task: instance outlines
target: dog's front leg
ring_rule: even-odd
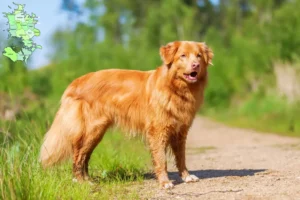
[[[180,175],[184,182],[192,182],[199,181],[199,178],[194,175],[190,175],[187,169],[186,165],[185,152],[185,148],[187,132],[184,132],[177,135],[172,135],[170,139],[170,145],[172,149],[173,153],[175,157],[176,165],[178,169]]]
[[[154,168],[155,174],[159,182],[160,186],[161,187],[167,189],[172,188],[174,187],[173,183],[169,180],[167,172],[166,152],[167,142],[168,144],[168,139],[165,134],[161,134],[161,132],[157,132],[155,133],[151,133],[151,135],[148,135],[148,140],[151,152]]]

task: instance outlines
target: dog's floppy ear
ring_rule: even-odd
[[[161,58],[164,63],[164,64],[169,65],[173,62],[174,57],[180,45],[180,42],[178,41],[174,41],[176,42],[171,42],[166,45],[161,47],[160,50],[160,54]]]
[[[199,44],[201,48],[201,52],[202,50],[204,60],[207,65],[213,65],[212,60],[212,59],[214,56],[214,55],[211,49],[204,43],[199,43]]]

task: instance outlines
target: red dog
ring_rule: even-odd
[[[152,156],[156,176],[161,186],[165,188],[174,187],[168,179],[166,161],[166,148],[170,146],[175,156],[177,167],[182,178],[186,182],[191,182],[199,180],[196,176],[190,175],[186,167],[185,158],[185,144],[187,135],[196,113],[203,101],[204,90],[207,80],[207,67],[211,62],[213,55],[212,51],[203,43],[187,41],[176,41],[160,48],[160,54],[164,64],[155,70],[149,71],[119,70],[120,69],[103,70],[85,75],[73,81],[63,94],[60,108],[49,131],[46,135],[41,149],[40,160],[45,168],[73,155],[73,173],[78,181],[88,180],[88,162],[93,151],[103,137],[108,128],[115,125],[128,132],[144,134],[148,141]]]

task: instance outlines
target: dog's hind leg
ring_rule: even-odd
[[[108,120],[104,118],[97,120],[93,121],[93,123],[89,124],[86,129],[86,133],[81,140],[82,141],[75,141],[75,145],[72,146],[75,147],[74,152],[73,169],[73,173],[76,178],[78,181],[85,180],[89,180],[88,170],[88,166],[89,160],[93,151],[102,139],[106,131],[110,124]]]
[[[83,172],[84,178],[85,180],[89,180],[88,165],[92,152],[102,139],[107,129],[110,125],[110,123],[106,121],[96,127],[95,128],[90,134],[89,136],[88,134],[84,142],[83,146],[80,153],[84,155],[84,167]]]

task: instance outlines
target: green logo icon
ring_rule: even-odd
[[[36,49],[42,49],[42,45],[38,45],[33,41],[33,37],[40,35],[40,30],[34,27],[38,23],[37,17],[34,13],[28,14],[24,9],[26,4],[19,4],[13,3],[13,4],[18,7],[11,12],[3,13],[5,18],[7,18],[8,22],[7,24],[9,27],[7,30],[9,34],[8,39],[7,47],[5,47],[3,51],[3,55],[9,58],[14,62],[19,60],[27,63],[28,59]],[[10,9],[12,7],[8,6]]]

